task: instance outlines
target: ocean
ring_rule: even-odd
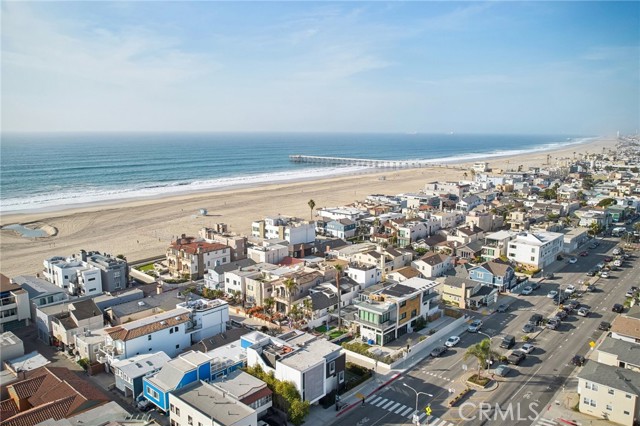
[[[227,188],[326,177],[363,171],[362,167],[292,163],[287,156],[295,154],[397,160],[417,160],[436,163],[449,163],[464,160],[489,159],[493,157],[553,149],[583,142],[591,138],[575,135],[501,135],[433,134],[246,133],[40,133],[36,134],[3,134],[0,149],[0,212],[5,213],[71,207],[75,205]]]

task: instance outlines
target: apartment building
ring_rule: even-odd
[[[507,252],[507,256],[509,260],[514,261],[520,264],[539,269],[549,265],[555,261],[558,254],[562,252],[564,237],[562,233],[546,232],[539,232],[535,233],[521,232],[513,239],[508,243]]]
[[[209,243],[218,243],[224,245],[229,246],[231,262],[235,262],[247,258],[247,237],[233,234],[228,232],[227,224],[221,223],[216,223],[213,227],[209,228],[205,227],[200,229],[199,236]]]
[[[64,349],[70,348],[75,348],[75,336],[79,334],[83,334],[89,331],[100,329],[104,327],[104,321],[102,312],[97,306],[92,299],[87,299],[80,301],[75,301],[66,305],[66,309],[52,316],[51,321],[51,331],[53,344]]]
[[[168,268],[171,275],[175,276],[186,277],[192,280],[203,278],[206,271],[217,266],[226,264],[231,262],[231,250],[229,246],[217,243],[210,243],[191,237],[187,237],[183,233],[182,236],[171,243],[166,253]]]
[[[78,258],[73,257],[67,258],[59,256],[54,256],[43,261],[44,268],[43,275],[50,282],[74,296],[96,296],[102,294],[103,290],[102,281],[102,275],[100,269]]]
[[[223,332],[229,319],[228,304],[221,300],[213,300],[199,299],[178,304],[175,309],[106,329],[106,335],[104,344],[100,351],[99,362],[110,364],[117,360],[125,359],[136,355],[161,351],[172,357],[201,340]]]
[[[267,217],[263,220],[256,221],[252,223],[252,236],[264,239],[276,239],[285,240],[291,245],[296,245],[312,243],[315,241],[315,223],[311,221],[306,221],[298,218],[281,216]]]
[[[303,399],[313,404],[332,391],[344,385],[345,377],[346,356],[340,346],[309,334],[295,330],[277,337],[272,337],[260,332],[254,332],[244,335],[241,339],[247,353],[247,362],[248,366],[260,365],[264,371],[273,373],[277,379],[291,381],[295,386]]]
[[[360,334],[363,340],[378,345],[383,346],[403,335],[412,331],[418,317],[424,318],[437,312],[438,308],[439,295],[435,290],[437,282],[420,278],[412,278],[400,283],[396,283],[379,289],[368,294],[368,298],[355,304],[358,311],[356,322],[360,330]]]
[[[28,325],[31,318],[31,313],[29,305],[29,295],[26,290],[22,289],[20,285],[13,283],[9,278],[4,275],[0,274],[0,332],[10,331]]]
[[[37,310],[43,308],[61,303],[68,300],[69,296],[67,292],[53,284],[42,279],[32,276],[18,276],[13,278],[13,282],[18,285],[27,292],[29,299],[30,317],[35,324],[38,331],[38,338],[44,342],[50,345],[50,333],[51,327],[50,322],[44,322],[38,317]]]

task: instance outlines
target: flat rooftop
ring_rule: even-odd
[[[173,396],[187,403],[217,423],[223,426],[237,424],[242,420],[252,415],[256,411],[235,399],[228,393],[224,392],[209,384],[204,382],[200,382],[191,386],[182,388],[173,392]]]

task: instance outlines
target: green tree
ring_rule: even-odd
[[[476,358],[478,365],[478,377],[482,376],[481,369],[487,368],[488,362],[492,357],[497,359],[500,355],[499,353],[491,349],[491,339],[485,338],[480,342],[468,348],[463,357],[465,360],[469,358]]]
[[[305,315],[309,320],[312,319],[313,313],[313,303],[311,299],[306,297],[303,301],[303,308]]]
[[[600,207],[607,207],[615,203],[617,201],[613,198],[606,198],[598,202],[597,206]]]
[[[340,284],[343,270],[343,266],[339,264],[334,266],[336,272],[336,276],[337,298],[337,302],[338,330],[341,330],[341,289]]]
[[[587,175],[582,181],[582,188],[585,189],[589,190],[593,188],[595,183],[591,175]]]
[[[291,305],[294,299],[293,298],[298,288],[298,284],[296,283],[294,279],[290,278],[286,278],[283,283],[285,287],[287,294],[289,305],[289,310],[291,307]]]
[[[423,256],[427,253],[427,249],[422,247],[419,247],[415,249],[416,254],[421,257],[422,256]]]
[[[304,421],[305,417],[309,414],[309,407],[310,405],[308,401],[302,401],[298,399],[292,402],[289,408],[289,418],[292,423],[297,426],[301,425]]]
[[[268,314],[272,314],[272,310],[275,304],[275,299],[271,298],[266,298],[263,300],[263,304]]]
[[[310,216],[310,220],[313,220],[313,211],[316,205],[315,201],[312,199],[311,198],[308,202],[308,206],[310,207],[311,212]]]
[[[598,223],[597,222],[593,222],[589,225],[588,229],[588,233],[592,236],[595,236],[599,234],[603,231],[604,228]]]

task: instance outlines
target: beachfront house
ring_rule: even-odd
[[[31,318],[31,313],[29,305],[29,294],[17,284],[12,282],[9,278],[0,273],[0,332],[10,331],[28,325]]]
[[[71,295],[78,296],[95,296],[103,293],[101,270],[96,267],[80,259],[73,257],[67,258],[59,256],[55,256],[44,260],[44,267],[43,276],[50,282],[63,289]]]
[[[212,228],[205,227],[200,229],[199,236],[209,243],[218,243],[224,245],[229,246],[230,252],[231,262],[235,262],[247,258],[247,237],[233,234],[228,232],[227,224],[221,223],[215,223]]]
[[[187,237],[183,233],[182,236],[173,241],[167,250],[166,255],[169,272],[172,276],[185,277],[192,280],[203,278],[206,271],[217,266],[226,264],[231,262],[231,250],[229,246],[218,243],[210,243],[191,237]]]
[[[312,243],[315,241],[316,234],[315,231],[315,222],[303,220],[299,218],[282,216],[273,217],[267,217],[263,220],[256,221],[252,223],[252,236],[257,238],[268,239],[276,239],[285,240],[291,245],[298,245]]]

